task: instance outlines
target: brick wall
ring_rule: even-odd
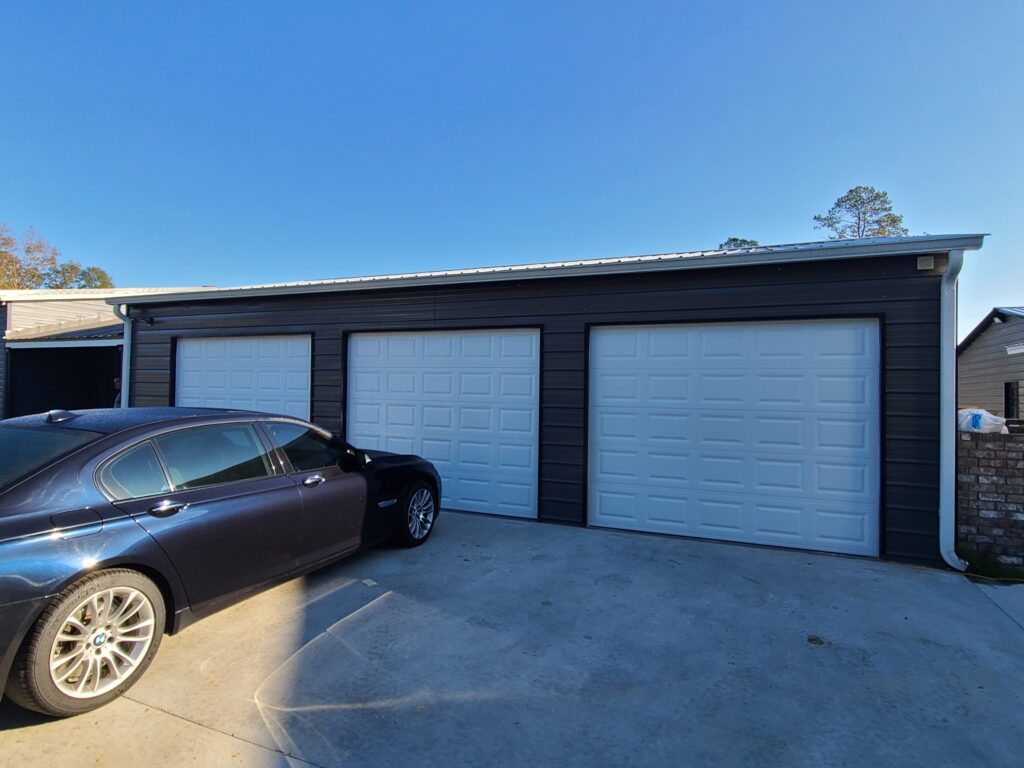
[[[971,555],[989,557],[1006,566],[1024,567],[1024,434],[981,434],[960,432],[957,446],[957,512],[958,552],[970,561]]]

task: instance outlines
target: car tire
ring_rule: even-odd
[[[414,547],[422,545],[429,537],[436,523],[439,507],[436,491],[427,483],[422,481],[416,481],[408,487],[402,497],[400,504],[401,514],[395,539],[401,547]]]
[[[4,693],[21,707],[54,717],[66,717],[91,711],[119,697],[141,678],[157,652],[165,628],[166,608],[160,589],[149,579],[134,570],[112,569],[92,573],[76,581],[60,593],[43,612],[18,651]]]

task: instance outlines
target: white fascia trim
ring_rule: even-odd
[[[155,288],[136,287],[132,288],[90,289],[10,289],[0,291],[0,303],[72,301],[81,300],[110,300],[120,296],[129,296],[146,295],[158,293],[178,293],[187,291],[209,289],[211,286],[199,286],[191,287],[181,286],[179,287]]]
[[[5,346],[9,349],[60,348],[83,347],[102,347],[121,346],[123,343],[122,339],[84,339],[86,340],[32,341],[14,341],[6,342]]]
[[[379,289],[397,287],[420,287],[576,276],[607,275],[739,266],[747,266],[949,252],[953,250],[977,250],[982,246],[984,234],[867,239],[757,247],[725,251],[720,250],[520,265],[296,282],[154,295],[127,296],[109,300],[111,304],[136,305],[151,303],[210,300]]]
[[[941,283],[940,302],[940,397],[939,428],[940,432],[939,519],[940,552],[943,559],[949,566],[961,572],[967,570],[968,564],[956,554],[956,491],[957,475],[956,471],[957,411],[957,356],[956,352],[957,280],[963,264],[963,250],[951,250],[949,254],[949,262]]]

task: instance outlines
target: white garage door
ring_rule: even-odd
[[[588,512],[591,525],[868,555],[877,554],[879,510],[879,373],[878,330],[875,320],[835,320],[593,329],[590,339],[589,473]]]
[[[539,333],[535,330],[361,334],[349,338],[347,425],[348,440],[359,447],[418,454],[433,462],[442,478],[444,507],[533,518],[537,516],[538,462]]]
[[[257,337],[178,339],[175,402],[178,406],[234,408],[285,414],[307,419],[310,415],[311,341],[309,336],[265,336]]]

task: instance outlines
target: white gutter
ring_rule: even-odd
[[[122,311],[121,305],[115,304],[111,306],[115,315],[124,322],[122,358],[121,387],[121,408],[129,408],[132,341],[132,319]]]
[[[940,370],[940,411],[939,415],[940,437],[939,518],[940,552],[945,562],[951,567],[959,571],[965,571],[969,565],[956,554],[956,450],[957,430],[956,426],[957,370],[956,340],[957,300],[957,280],[963,264],[963,250],[950,250],[947,270],[942,279],[940,297],[940,343],[941,347]]]

